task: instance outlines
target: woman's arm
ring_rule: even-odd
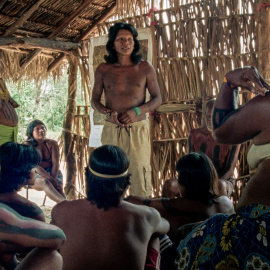
[[[261,132],[263,123],[264,123],[263,115],[266,108],[265,106],[258,106],[258,103],[261,103],[270,87],[264,80],[254,67],[245,67],[229,71],[224,78],[228,82],[223,82],[218,96],[214,106],[213,117],[213,135],[214,139],[221,143],[234,144],[238,144],[244,142],[253,138]],[[252,99],[239,109],[238,106],[238,87],[242,87],[260,95]]]

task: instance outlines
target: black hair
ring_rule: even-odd
[[[192,152],[180,158],[177,163],[176,168],[178,175],[178,182],[181,186],[185,187],[185,195],[187,199],[192,200],[200,201],[206,204],[212,205],[216,196],[214,191],[217,185],[218,178],[216,170],[212,162],[205,154]]]
[[[119,22],[110,27],[108,37],[109,39],[106,45],[107,53],[108,51],[109,55],[105,55],[104,58],[106,62],[111,64],[119,62],[118,61],[118,57],[116,52],[114,48],[114,42],[116,38],[118,31],[123,29],[126,30],[130,31],[133,36],[134,42],[134,49],[131,55],[131,58],[132,62],[136,64],[141,61],[143,55],[139,54],[140,46],[139,42],[137,38],[138,37],[138,33],[136,29],[133,25],[123,22]]]
[[[35,147],[37,146],[37,142],[34,138],[33,135],[33,131],[35,127],[39,124],[44,126],[47,131],[47,128],[45,124],[40,120],[36,119],[37,120],[34,120],[28,124],[26,132],[27,138],[27,144],[28,142],[31,146]]]
[[[93,203],[97,205],[98,208],[103,208],[106,210],[112,207],[118,207],[122,197],[130,184],[130,174],[128,173],[124,176],[116,178],[106,178],[94,175],[87,166],[86,171],[86,187],[87,199]],[[124,173],[129,167],[129,160],[126,154],[120,147],[109,145],[104,145],[94,150],[91,155],[89,161],[89,165],[92,170],[96,172],[101,174],[112,175],[118,175]]]
[[[0,193],[4,193],[16,191],[20,190],[24,185],[26,185],[29,179],[31,170],[37,166],[40,162],[40,156],[36,150],[33,147],[12,142],[8,142],[0,146],[0,163],[1,167],[0,176]]]

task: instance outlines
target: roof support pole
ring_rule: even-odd
[[[62,133],[63,137],[63,150],[66,163],[66,184],[64,189],[66,195],[69,200],[76,199],[76,161],[74,151],[73,152],[74,146],[74,136],[73,132],[74,126],[74,117],[76,109],[77,87],[77,79],[78,59],[73,56],[68,56],[69,68],[68,91],[68,98],[67,103],[66,112],[63,123],[63,129]]]

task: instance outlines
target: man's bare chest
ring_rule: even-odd
[[[141,88],[145,88],[146,84],[146,74],[142,71],[134,69],[125,69],[127,70],[120,68],[122,69],[114,69],[110,70],[110,72],[105,73],[103,77],[103,81],[105,88],[105,89],[110,90],[108,89],[113,88],[124,89],[128,87],[130,88],[134,88],[138,87]]]

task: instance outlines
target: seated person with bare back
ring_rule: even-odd
[[[3,79],[1,77],[0,79],[0,145],[1,145],[6,142],[12,141],[16,142],[17,140],[18,126],[18,117],[15,108],[19,107],[19,106],[10,96],[10,94]],[[0,60],[0,62],[0,71],[2,64]]]
[[[62,260],[61,256],[57,251],[64,242],[66,238],[62,230],[55,226],[39,221],[27,218],[22,216],[5,204],[0,203],[0,270],[62,270]],[[19,264],[7,265],[5,260],[6,254],[24,250],[32,250]]]
[[[233,205],[230,199],[226,196],[220,195],[218,189],[218,177],[214,166],[210,159],[206,155],[193,152],[184,156],[178,160],[176,167],[178,174],[178,190],[179,196],[176,198],[162,198],[150,199],[130,195],[126,200],[132,203],[148,205],[158,210],[162,217],[169,221],[171,228],[170,234],[169,234],[173,241],[179,227],[186,224],[203,221],[213,215],[219,213],[233,213],[234,211]]]
[[[63,270],[86,269],[105,270],[103,269],[118,270],[122,270],[155,269],[158,258],[159,245],[158,236],[163,235],[169,231],[169,223],[164,219],[160,215],[155,209],[148,207],[135,205],[122,200],[125,193],[130,184],[130,174],[128,173],[129,163],[129,159],[123,150],[117,146],[105,145],[94,150],[90,156],[89,165],[86,169],[86,176],[87,198],[73,201],[64,201],[56,205],[52,211],[52,223],[56,225],[62,229],[66,235],[68,240],[60,249],[60,253],[63,258]],[[153,261],[154,265],[145,266],[147,261]]]
[[[29,146],[24,145],[12,142],[7,142],[0,146],[0,165],[1,169],[0,174],[0,203],[7,205],[20,214],[21,216],[45,222],[45,218],[41,209],[34,203],[22,196],[18,194],[19,190],[26,185],[32,185],[35,183],[36,175],[36,167],[40,161],[40,157],[36,150]],[[16,265],[17,261],[14,253],[5,254],[6,265]],[[0,250],[3,254],[4,250]]]
[[[232,177],[234,173],[234,169],[237,161],[240,148],[241,144],[235,145],[227,145],[216,142],[212,136],[211,116],[215,100],[211,99],[206,104],[206,109],[205,120],[206,126],[192,130],[191,131],[188,137],[188,153],[194,152],[201,153],[205,153],[212,161],[216,169],[218,175],[219,181],[218,188],[220,193],[230,196],[233,190],[234,186],[234,180]],[[179,195],[178,188],[177,179],[169,179],[165,181],[162,192],[162,197],[172,198]]]

